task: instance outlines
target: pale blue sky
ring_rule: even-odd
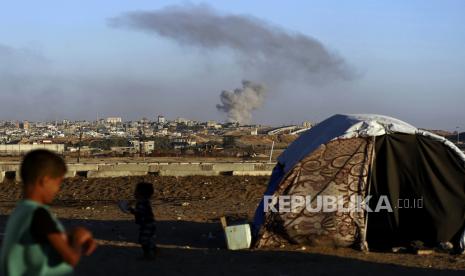
[[[57,117],[93,119],[97,116],[121,115],[126,119],[136,119],[143,116],[152,117],[161,114],[171,117],[181,116],[199,120],[215,119],[224,120],[225,116],[215,109],[221,90],[239,88],[241,80],[248,77],[236,65],[227,51],[204,51],[179,45],[167,39],[137,31],[111,28],[106,23],[107,19],[129,11],[147,11],[187,3],[175,1],[0,1],[0,44],[14,50],[18,54],[9,62],[20,63],[19,75],[32,78],[25,87],[17,83],[0,87],[0,119],[53,119]],[[299,84],[279,91],[271,91],[262,109],[255,112],[254,122],[279,124],[309,120],[320,120],[335,113],[378,113],[393,116],[421,127],[453,130],[458,125],[465,130],[465,1],[341,1],[193,1],[188,3],[206,3],[221,13],[251,15],[292,32],[299,32],[317,39],[332,51],[343,57],[357,73],[357,77],[350,81],[312,87]],[[5,76],[17,67],[10,64],[0,66],[0,74]],[[49,82],[38,81],[44,73]]]

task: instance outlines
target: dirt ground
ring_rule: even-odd
[[[431,275],[452,274],[463,275],[465,268],[465,257],[440,253],[423,256],[411,254],[377,253],[363,253],[354,249],[332,248],[318,248],[294,246],[279,249],[230,251],[226,250],[218,217],[225,215],[230,220],[238,221],[251,219],[268,181],[268,177],[247,177],[225,176],[205,177],[201,176],[183,177],[170,177],[146,176],[103,179],[87,179],[78,177],[66,180],[59,195],[53,206],[53,210],[68,228],[78,225],[85,226],[92,230],[100,245],[93,255],[82,260],[77,269],[77,275],[200,275],[333,275],[343,273],[365,275],[410,275],[421,274]],[[134,186],[139,181],[153,182],[156,192],[153,202],[153,206],[158,222],[157,239],[160,249],[159,255],[155,261],[144,261],[140,259],[141,251],[137,244],[137,228],[131,216],[120,212],[116,204],[117,200],[131,200]],[[0,233],[3,233],[7,217],[21,193],[20,184],[8,181],[0,185]]]

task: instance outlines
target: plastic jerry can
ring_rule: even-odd
[[[250,225],[248,224],[242,224],[238,225],[228,226],[224,228],[226,239],[227,246],[229,250],[233,250],[246,249],[250,248],[252,238],[251,237],[251,232]]]

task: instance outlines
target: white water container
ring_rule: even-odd
[[[227,246],[229,250],[235,250],[246,249],[250,248],[252,238],[251,237],[251,232],[249,224],[242,224],[238,225],[228,226],[224,228],[226,239]]]

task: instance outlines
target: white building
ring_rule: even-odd
[[[122,118],[120,117],[110,117],[106,118],[106,123],[113,124],[123,123],[122,122]]]
[[[175,119],[175,123],[182,124],[186,124],[190,121],[188,119],[180,117],[179,117]]]
[[[313,124],[309,121],[304,121],[302,124],[303,127],[306,128],[311,128]]]

